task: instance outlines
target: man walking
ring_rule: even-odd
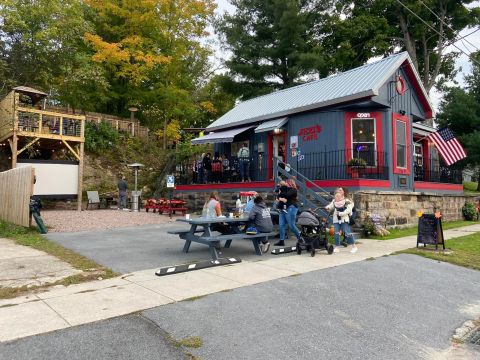
[[[128,210],[127,207],[127,193],[128,185],[126,181],[125,182],[125,177],[123,174],[118,182],[119,200],[119,205],[118,210]]]
[[[241,180],[242,182],[249,181],[250,181],[249,174],[249,170],[250,158],[248,145],[247,143],[243,143],[243,147],[239,150],[237,155],[239,162]]]

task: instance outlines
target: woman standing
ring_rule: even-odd
[[[285,235],[287,224],[289,228],[290,228],[297,238],[297,239],[300,244],[304,244],[304,240],[301,236],[299,229],[295,225],[296,220],[296,216],[298,212],[297,197],[297,191],[295,187],[289,187],[285,181],[281,181],[280,184],[278,199],[279,201],[279,210],[279,217],[280,239],[277,243],[273,244],[276,246],[284,246]]]
[[[325,207],[329,211],[334,210],[333,217],[334,233],[335,245],[334,252],[337,253],[339,252],[340,240],[340,231],[343,231],[344,236],[347,240],[347,243],[352,245],[351,253],[356,253],[358,249],[355,244],[355,241],[351,232],[349,223],[352,212],[354,205],[353,201],[345,197],[345,192],[343,188],[338,188],[335,192],[335,197],[333,201]]]

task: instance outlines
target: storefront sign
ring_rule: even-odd
[[[296,149],[298,146],[298,136],[290,136],[290,148],[292,149]]]
[[[318,139],[318,135],[321,131],[322,130],[320,125],[316,125],[309,127],[305,128],[301,128],[298,133],[298,134],[302,139],[302,141],[309,141],[316,140]]]

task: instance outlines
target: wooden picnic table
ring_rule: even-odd
[[[187,219],[183,218],[175,220],[190,224],[190,230],[170,231],[167,233],[179,235],[180,238],[185,240],[185,244],[183,250],[184,253],[188,253],[192,241],[204,244],[208,246],[213,260],[218,260],[218,254],[217,249],[220,245],[221,241],[225,241],[224,248],[229,248],[233,239],[246,239],[252,241],[256,254],[261,256],[262,253],[260,249],[259,242],[262,238],[268,238],[276,235],[276,232],[266,233],[261,233],[254,235],[249,235],[242,232],[240,226],[250,221],[247,216],[236,218],[219,217],[211,218],[200,217]],[[217,224],[227,224],[230,233],[219,235],[212,234],[216,230],[211,229]]]

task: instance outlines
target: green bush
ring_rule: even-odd
[[[369,218],[367,218],[364,223],[363,225],[364,227],[365,236],[367,237],[375,235],[375,225],[371,219]]]
[[[119,133],[106,122],[95,123],[91,122],[87,122],[85,128],[85,146],[87,151],[98,154],[106,150],[111,148],[116,145],[119,141]]]
[[[477,212],[475,204],[474,204],[470,202],[466,202],[464,206],[462,208],[462,213],[465,219],[465,220],[470,221],[476,220],[477,216]]]

